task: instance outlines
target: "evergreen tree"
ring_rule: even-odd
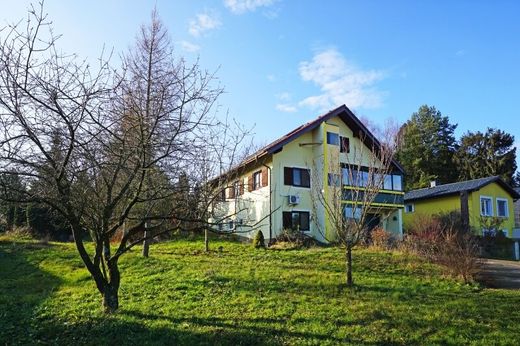
[[[455,156],[455,161],[458,166],[459,172],[459,179],[464,180],[475,179],[490,176],[500,176],[506,183],[514,185],[514,174],[517,168],[516,161],[516,149],[514,146],[514,136],[498,129],[488,128],[485,134],[479,131],[475,132],[469,132],[462,136],[458,150]]]
[[[405,169],[406,174],[405,179],[405,188],[408,189],[426,187],[432,179],[443,183],[455,182],[458,176],[458,172],[453,163],[453,156],[457,149],[457,143],[454,134],[457,124],[451,124],[447,116],[443,116],[439,110],[432,106],[422,105],[401,128],[400,133],[401,145],[396,157]]]

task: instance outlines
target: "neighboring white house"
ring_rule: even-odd
[[[327,216],[323,210],[313,213],[313,177],[330,178],[330,170],[327,166],[333,158],[331,153],[336,153],[338,168],[352,160],[350,149],[364,146],[365,151],[380,146],[379,142],[373,135],[344,104],[310,122],[301,126],[266,146],[245,160],[226,176],[220,202],[216,204],[213,221],[217,220],[222,231],[234,231],[243,236],[252,238],[258,230],[262,231],[266,239],[274,239],[286,228],[296,228],[322,242],[326,242],[320,226],[326,225]],[[373,203],[378,206],[378,215],[374,214],[371,222],[398,236],[402,236],[403,182],[403,168],[393,160],[391,173],[385,179],[385,185]],[[344,188],[346,192],[344,199],[345,209],[349,208],[348,192],[350,187],[345,184]],[[245,226],[255,224],[254,229]]]

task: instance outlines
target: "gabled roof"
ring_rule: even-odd
[[[515,199],[520,198],[520,194],[507,184],[498,176],[489,177],[459,182],[441,185],[435,187],[413,190],[406,193],[404,197],[405,202],[416,200],[426,199],[451,195],[458,194],[464,191],[470,192],[475,191],[491,183],[497,182],[502,187]]]
[[[319,127],[321,123],[331,118],[338,116],[352,130],[355,135],[360,135],[362,141],[370,148],[380,148],[381,144],[365,125],[360,121],[346,105],[342,105],[297,128],[262,148],[252,155],[247,158],[239,164],[236,168],[242,167],[267,155],[275,153],[284,147],[283,146],[300,136]],[[395,159],[392,162],[395,168],[402,173],[405,173],[403,168]]]

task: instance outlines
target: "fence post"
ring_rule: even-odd
[[[515,240],[514,246],[514,250],[515,260],[520,260],[520,255],[519,240]]]

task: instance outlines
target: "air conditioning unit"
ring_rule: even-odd
[[[296,195],[289,195],[288,198],[288,202],[290,205],[294,205],[299,204],[300,200],[300,197]]]

